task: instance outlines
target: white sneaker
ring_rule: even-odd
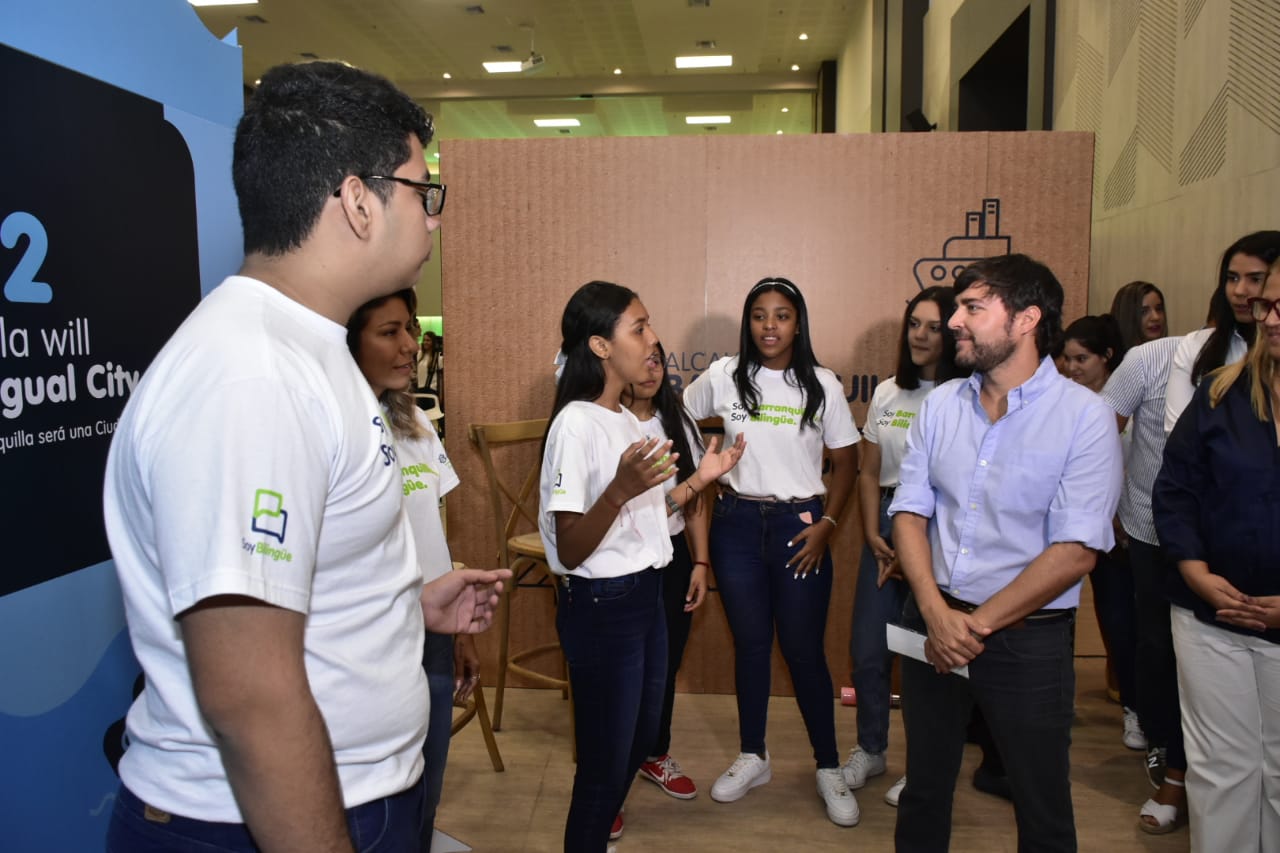
[[[855,747],[851,752],[848,760],[842,768],[843,777],[848,787],[853,791],[862,788],[870,777],[881,775],[886,772],[886,760],[883,753],[872,753],[865,751],[860,747]]]
[[[718,802],[726,803],[738,801],[752,788],[768,783],[771,779],[771,764],[767,751],[763,759],[753,753],[740,753],[729,769],[718,778],[711,789],[711,798]]]
[[[860,811],[856,799],[849,789],[839,768],[826,768],[816,770],[817,792],[824,801],[829,819],[838,826],[855,826],[860,820]]]
[[[1148,745],[1145,735],[1141,728],[1137,712],[1126,707],[1123,711],[1123,734],[1122,739],[1124,746],[1132,750],[1146,750]]]
[[[889,788],[884,797],[884,801],[891,806],[897,808],[901,794],[906,785],[907,779],[905,775],[899,779]]]

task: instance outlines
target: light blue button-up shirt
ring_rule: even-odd
[[[949,381],[928,396],[908,433],[899,486],[889,513],[910,512],[927,518],[934,578],[940,589],[963,601],[979,605],[1006,586],[1053,542],[1077,542],[1105,552],[1114,546],[1112,523],[1123,482],[1122,452],[1114,414],[1094,392],[1059,375],[1051,359],[1043,358],[1034,376],[1009,392],[1007,412],[992,424],[980,403],[981,375]],[[1044,606],[1064,609],[1079,605],[1079,582]]]

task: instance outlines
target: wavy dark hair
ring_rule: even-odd
[[[1010,254],[987,258],[970,264],[956,278],[955,292],[957,296],[970,286],[981,283],[986,285],[989,291],[999,299],[1009,313],[1013,314],[1034,306],[1040,309],[1041,317],[1036,329],[1036,343],[1040,358],[1060,352],[1062,341],[1062,310],[1064,294],[1061,284],[1048,267],[1024,254]]]
[[[678,453],[676,481],[687,480],[693,476],[696,471],[693,451],[695,447],[700,450],[704,449],[697,424],[688,412],[671,382],[668,374],[665,348],[659,342],[658,351],[662,364],[662,373],[657,392],[650,403],[662,426],[663,431],[672,442],[672,450]],[[692,509],[701,498],[701,493],[694,493],[693,499],[685,508]],[[628,396],[634,399],[634,392],[629,391]],[[696,445],[690,442],[691,435]]]
[[[410,389],[398,390],[386,389],[379,399],[386,413],[389,426],[394,436],[401,438],[418,438],[425,434],[424,428],[415,416],[415,401]],[[416,295],[413,289],[409,288],[370,300],[355,310],[346,325],[346,340],[349,351],[358,364],[362,333],[367,325],[372,312],[393,299],[399,299],[404,303],[412,319],[416,314]]]
[[[597,280],[581,285],[570,298],[562,314],[561,327],[562,340],[561,351],[565,357],[563,371],[557,383],[555,398],[548,421],[548,426],[566,405],[574,401],[594,401],[603,393],[606,381],[604,367],[589,346],[590,339],[596,335],[612,340],[619,319],[638,295],[622,285]],[[544,435],[543,450],[545,455],[546,436]]]
[[[1202,377],[1225,364],[1233,333],[1238,332],[1246,342],[1252,343],[1255,324],[1251,321],[1242,324],[1237,322],[1226,293],[1227,277],[1231,261],[1238,253],[1257,258],[1270,266],[1280,257],[1280,231],[1268,230],[1255,232],[1242,237],[1226,249],[1221,258],[1217,287],[1211,297],[1209,310],[1210,320],[1213,330],[1196,359],[1191,374],[1192,384],[1198,384]]]
[[[1114,317],[1108,313],[1100,315],[1087,315],[1076,320],[1067,327],[1063,335],[1063,342],[1074,340],[1090,352],[1103,358],[1108,372],[1114,372],[1124,358],[1125,350],[1120,327]]]
[[[912,313],[922,301],[931,301],[937,305],[940,317],[942,340],[942,354],[936,366],[934,381],[938,385],[951,379],[969,375],[970,371],[956,364],[956,341],[954,333],[947,324],[955,310],[955,290],[948,286],[932,286],[918,293],[907,303],[901,327],[895,383],[904,390],[918,389],[921,378],[921,369],[912,361],[909,338],[909,325]]]
[[[825,403],[825,395],[815,370],[821,366],[813,352],[810,335],[807,306],[797,286],[787,278],[769,277],[758,281],[748,293],[744,303],[741,320],[738,363],[733,376],[739,399],[750,416],[755,417],[759,412],[759,390],[754,381],[761,366],[759,350],[755,343],[751,328],[751,314],[756,299],[766,292],[777,292],[792,305],[796,313],[796,334],[793,344],[791,361],[785,374],[787,382],[801,389],[804,400],[804,410],[801,421],[801,428],[810,427],[817,428],[817,418]]]
[[[1119,289],[1113,298],[1110,313],[1117,323],[1121,335],[1124,351],[1146,342],[1143,330],[1143,302],[1148,294],[1155,293],[1165,305],[1164,295],[1158,286],[1150,282],[1136,280],[1126,284]],[[1166,310],[1166,335],[1168,329],[1167,308]]]

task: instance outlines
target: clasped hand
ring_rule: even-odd
[[[946,608],[935,613],[932,618],[927,619],[927,638],[925,644],[926,659],[933,665],[938,673],[947,673],[970,662],[985,649],[982,640],[990,634],[991,630],[979,622],[972,613]]]

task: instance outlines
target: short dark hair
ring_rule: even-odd
[[[1074,340],[1090,352],[1104,359],[1108,373],[1113,372],[1123,359],[1126,350],[1119,325],[1111,314],[1089,315],[1077,319],[1066,328],[1063,337],[1063,342]]]
[[[298,247],[311,232],[326,201],[345,178],[351,175],[390,174],[410,157],[409,135],[416,136],[425,147],[434,134],[430,116],[386,78],[339,62],[310,62],[277,66],[266,72],[246,107],[236,131],[233,156],[233,176],[243,227],[245,252],[279,255]],[[376,182],[370,188],[385,200],[393,188],[389,182]]]
[[[1047,266],[1024,254],[1009,254],[983,259],[967,266],[956,278],[955,291],[957,296],[973,284],[984,284],[1001,302],[1011,314],[1023,311],[1032,306],[1040,308],[1041,317],[1036,330],[1037,351],[1041,358],[1053,354],[1062,342],[1062,310],[1064,294],[1061,284]]]

